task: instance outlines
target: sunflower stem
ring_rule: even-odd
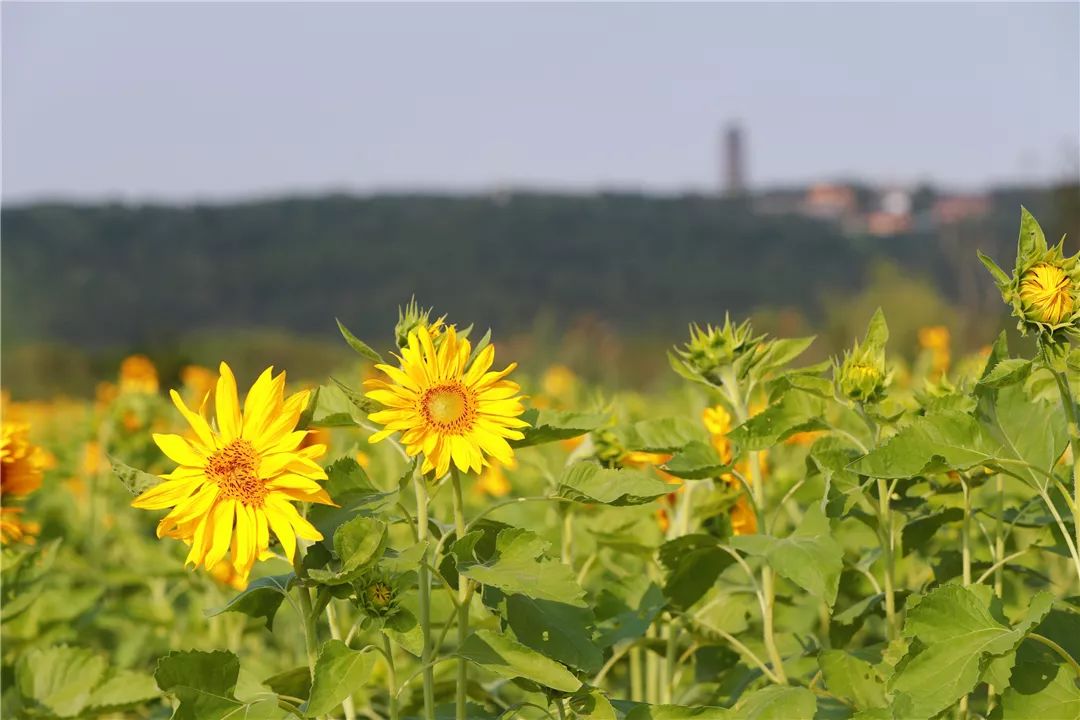
[[[459,649],[463,647],[469,631],[469,612],[470,596],[468,579],[458,574],[458,601],[457,643]],[[459,541],[465,536],[466,527],[461,479],[459,469],[453,464],[451,470],[453,489],[453,503],[456,533]],[[455,702],[456,720],[467,720],[466,709],[468,672],[467,660],[462,656],[458,661]]]
[[[318,654],[318,646],[316,622],[310,589],[301,584],[297,587],[302,618],[307,660],[313,682]],[[304,553],[298,542],[293,557],[293,564],[297,578],[301,580],[306,577],[306,572],[303,567],[303,561]]]
[[[417,506],[417,541],[425,544],[424,556],[418,570],[418,621],[421,627],[422,637],[422,651],[424,714],[425,720],[434,720],[434,690],[433,649],[431,640],[430,599],[431,579],[427,560],[428,554],[426,546],[429,536],[428,497],[426,480],[418,466],[412,474]]]
[[[389,720],[398,720],[399,715],[398,704],[397,691],[396,668],[393,653],[393,648],[388,637],[384,632],[383,636],[384,650],[387,666],[387,679],[388,701]]]
[[[784,684],[788,682],[781,656],[777,648],[773,623],[774,617],[775,594],[773,570],[767,563],[763,563],[761,570],[761,577],[763,628],[763,641],[776,677]],[[751,478],[750,488],[756,509],[759,529],[765,531],[764,519],[766,514],[764,486],[758,451],[748,452],[748,459]],[[744,423],[749,419],[748,404],[733,369],[728,369],[724,375],[722,385],[739,423]]]
[[[1048,354],[1046,354],[1046,362],[1057,382],[1063,407],[1066,414],[1072,454],[1072,474],[1074,487],[1073,508],[1073,513],[1075,536],[1074,547],[1080,550],[1080,427],[1078,423],[1076,403],[1073,397],[1068,377],[1065,373],[1059,371],[1051,366]],[[1080,565],[1078,565],[1078,574],[1077,581],[1080,582]]]

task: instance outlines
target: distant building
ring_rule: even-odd
[[[976,220],[988,214],[990,210],[990,201],[987,196],[977,195],[956,195],[942,197],[933,204],[932,213],[934,221],[939,225],[950,225],[970,220]]]
[[[882,192],[878,201],[878,209],[867,214],[865,219],[866,231],[870,234],[878,236],[890,236],[910,232],[913,226],[912,212],[912,195],[908,190],[893,188]]]
[[[826,183],[818,183],[807,189],[802,205],[802,211],[807,215],[818,218],[841,221],[850,218],[855,215],[858,209],[857,197],[854,189],[848,186]]]
[[[723,158],[724,194],[729,197],[736,197],[744,195],[746,191],[745,154],[742,128],[736,124],[732,123],[725,130],[723,140]]]

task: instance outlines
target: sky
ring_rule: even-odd
[[[511,187],[575,191],[606,189],[665,193],[713,191],[721,185],[720,136],[725,123],[736,121],[745,129],[748,182],[756,189],[823,179],[859,178],[881,183],[931,182],[971,191],[1009,182],[1047,182],[1080,174],[1080,4],[866,4],[561,5],[161,4],[32,4],[2,3],[2,202],[50,199],[192,202],[336,191],[486,191]]]

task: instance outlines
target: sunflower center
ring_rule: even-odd
[[[470,430],[476,417],[476,395],[459,381],[453,381],[429,388],[421,398],[420,411],[425,421],[442,433],[457,434]]]
[[[367,590],[368,598],[375,607],[384,607],[388,605],[392,597],[392,592],[390,588],[387,584],[381,582],[377,582],[370,585]]]
[[[206,466],[206,476],[218,485],[222,495],[226,498],[238,500],[246,505],[261,507],[267,492],[265,484],[258,476],[259,456],[250,442],[239,438],[215,453],[208,460]]]

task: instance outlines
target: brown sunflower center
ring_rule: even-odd
[[[420,412],[427,424],[444,434],[459,434],[471,430],[477,414],[477,402],[476,395],[459,381],[450,381],[430,388],[423,395],[420,402]]]
[[[261,507],[267,492],[265,484],[258,476],[259,456],[250,442],[239,438],[215,453],[208,460],[206,466],[206,476],[212,481],[218,484],[222,494],[226,498],[238,500],[246,505]]]

